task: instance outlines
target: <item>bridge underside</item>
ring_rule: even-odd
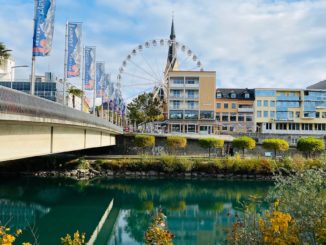
[[[4,161],[20,159],[24,158],[51,154],[92,148],[115,145],[115,135],[104,129],[93,128],[78,126],[54,124],[34,123],[14,121],[0,121],[0,161]]]

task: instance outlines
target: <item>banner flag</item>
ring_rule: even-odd
[[[110,74],[105,74],[104,85],[103,91],[104,91],[103,99],[103,103],[107,102],[108,104],[109,100],[109,90],[110,78]]]
[[[88,46],[84,48],[84,89],[87,90],[93,90],[95,86],[96,66],[96,49],[97,48]]]
[[[82,27],[82,23],[76,23],[70,22],[68,23],[67,48],[67,78],[78,77],[80,76],[81,60],[81,45]]]
[[[48,56],[52,49],[52,43],[54,27],[55,9],[55,0],[36,0],[35,8],[35,22],[34,26],[33,45],[33,56]]]
[[[109,84],[108,94],[109,100],[109,109],[112,110],[113,110],[113,105],[114,95],[115,89],[114,84],[115,83],[111,82]]]
[[[102,98],[104,96],[103,91],[105,75],[105,63],[103,62],[97,62],[96,65],[96,97],[98,98]]]

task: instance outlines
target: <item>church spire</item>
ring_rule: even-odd
[[[171,32],[170,36],[170,40],[175,40],[176,37],[175,33],[174,24],[174,16],[172,19]]]
[[[171,43],[169,47],[168,54],[167,64],[166,68],[166,72],[171,71],[169,70],[174,70],[178,69],[177,56],[176,43],[176,39],[174,23],[174,17],[172,17],[171,31],[170,35],[170,39]]]

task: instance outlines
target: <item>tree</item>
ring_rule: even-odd
[[[289,145],[287,141],[282,139],[272,138],[270,139],[265,139],[262,144],[262,146],[264,149],[273,150],[274,152],[274,157],[276,157],[277,151],[285,152],[286,151],[289,149]]]
[[[0,65],[2,65],[2,63],[10,57],[10,50],[6,49],[6,46],[2,43],[0,41]]]
[[[136,98],[130,103],[126,106],[129,112],[128,116],[132,123],[137,123],[135,124],[150,122],[160,119],[162,114],[161,110],[161,106],[159,101],[158,99],[153,97],[153,93],[143,93]]]
[[[154,136],[146,135],[136,135],[135,138],[135,145],[140,148],[142,148],[142,153],[144,153],[146,147],[151,147],[155,146],[155,138]]]
[[[256,148],[256,141],[253,139],[249,137],[245,136],[241,136],[233,140],[232,143],[233,148],[240,149],[242,150],[243,156],[244,158],[245,153],[245,149],[252,150]]]
[[[185,137],[177,136],[168,136],[167,138],[167,142],[168,148],[174,152],[174,154],[177,149],[184,149],[187,145],[187,139]]]
[[[212,149],[223,149],[224,145],[224,140],[222,139],[218,139],[211,137],[209,138],[205,138],[199,139],[199,145],[203,148],[208,149],[209,153],[209,157],[210,159],[210,154]]]
[[[308,138],[301,138],[298,140],[297,147],[298,150],[304,153],[305,156],[310,158],[311,156],[315,156],[315,154],[318,154],[325,150],[325,145],[323,140],[321,139],[310,137],[306,137]]]
[[[80,97],[80,99],[83,95],[84,94],[82,90],[77,88],[73,86],[69,88],[67,92],[72,95],[72,100],[73,108],[75,108],[75,97]]]

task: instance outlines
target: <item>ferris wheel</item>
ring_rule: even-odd
[[[168,71],[173,70],[172,63],[177,63],[177,70],[192,71],[203,71],[204,69],[202,63],[194,52],[184,44],[174,40],[168,39],[153,39],[138,45],[133,49],[130,52],[123,61],[118,71],[117,80],[117,87],[122,91],[124,99],[129,100],[141,93],[146,92],[153,92],[154,96],[162,100],[166,100],[167,90]],[[173,56],[169,58],[171,62],[168,62],[169,48],[174,48],[176,52],[174,52]]]

